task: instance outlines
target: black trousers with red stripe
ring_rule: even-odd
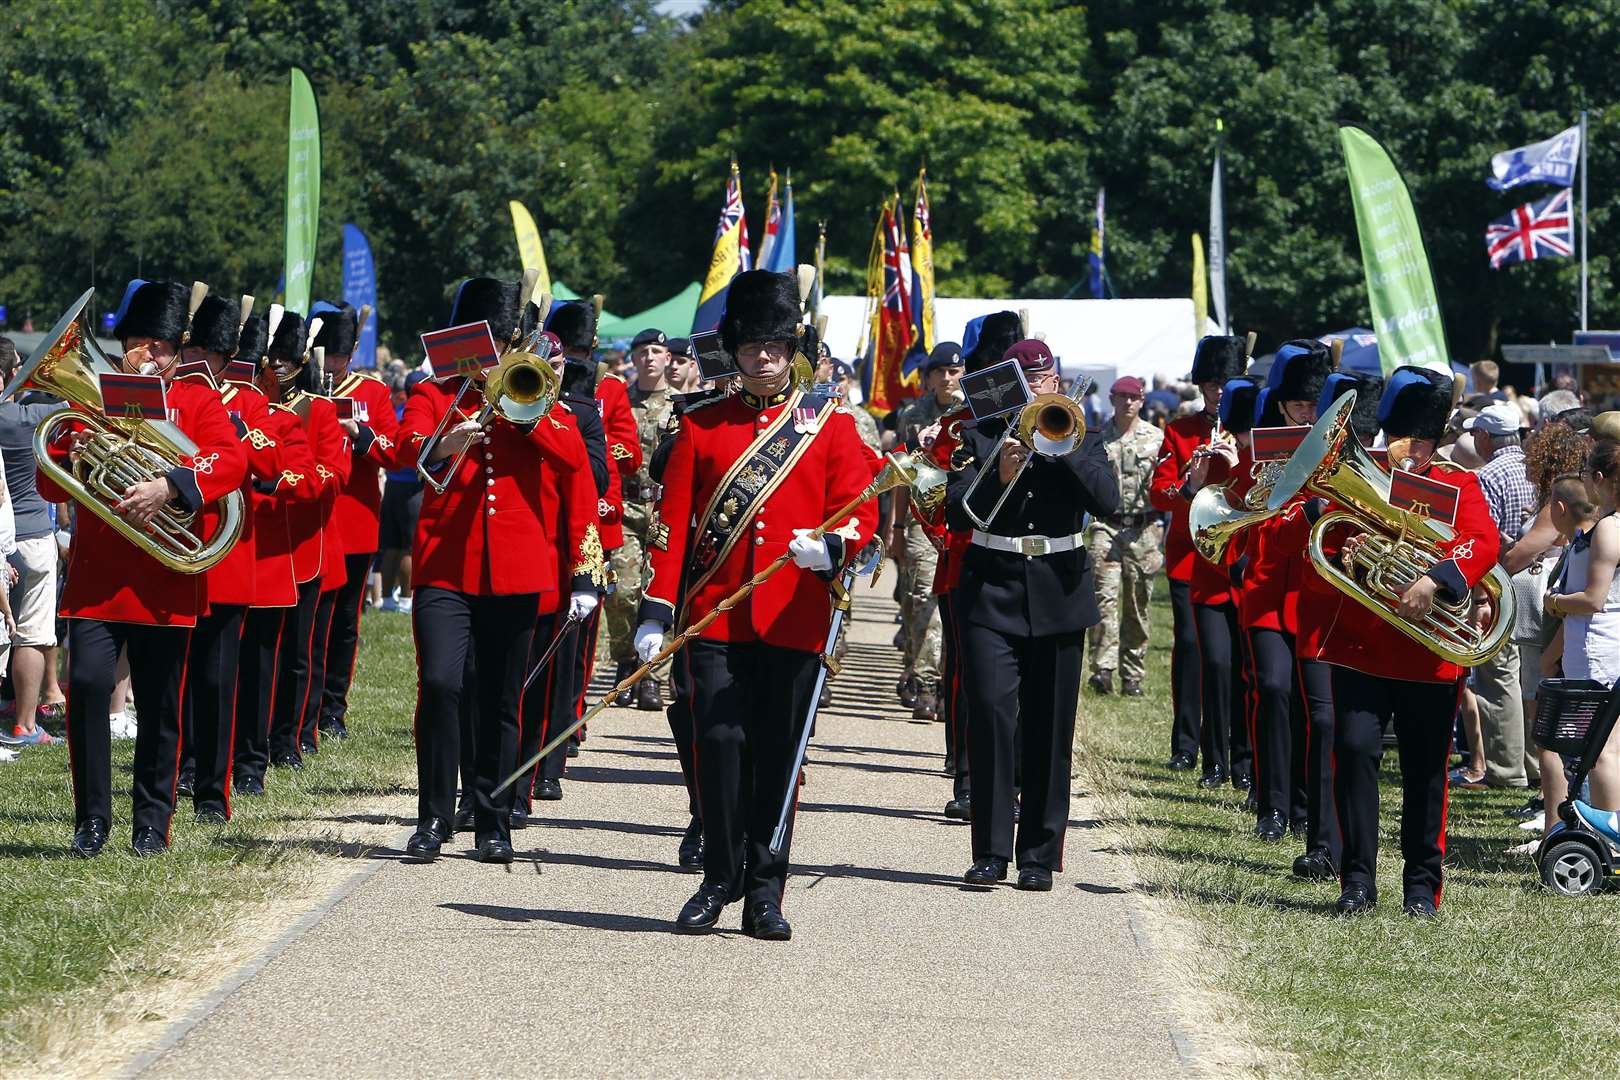
[[[327,730],[345,718],[349,691],[357,656],[360,619],[366,583],[376,553],[348,554],[345,558],[346,583],[336,591],[324,663],[324,672],[317,727]]]
[[[319,722],[327,671],[330,636],[341,588],[322,591],[318,596],[311,629],[309,660],[309,687],[298,729],[299,752],[303,754],[319,752]]]
[[[547,685],[545,739],[549,739],[579,718],[588,679],[589,662],[594,649],[595,627],[594,616],[575,627],[559,647],[553,665],[553,676]],[[565,770],[568,744],[565,740],[539,763],[536,779],[560,780]],[[558,618],[557,626],[565,625],[565,613]],[[578,741],[580,733],[576,733],[573,741]],[[535,750],[543,743],[536,741]]]
[[[1385,723],[1392,720],[1398,742],[1402,791],[1400,838],[1404,862],[1403,883],[1405,898],[1427,897],[1439,902],[1447,796],[1447,769],[1460,684],[1407,681],[1380,677],[1342,667],[1332,668],[1332,688],[1336,717],[1334,752],[1336,806],[1343,839],[1341,882],[1375,887],[1379,812],[1378,772]]]
[[[705,847],[705,882],[745,896],[749,903],[768,900],[780,903],[789,864],[794,815],[790,813],[782,851],[773,856],[768,849],[785,799],[798,774],[789,775],[813,694],[819,654],[753,642],[692,641],[685,645],[684,656],[691,684],[698,790]]]
[[[1335,804],[1333,760],[1336,724],[1332,685],[1333,667],[1316,660],[1300,660],[1296,666],[1296,679],[1304,707],[1306,839],[1307,849],[1326,849],[1337,867],[1342,857],[1342,841]],[[1301,735],[1296,728],[1296,744]]]
[[[236,684],[246,606],[213,604],[208,614],[199,619],[191,635],[184,692],[185,729],[191,744],[188,756],[194,763],[193,800],[196,811],[216,811],[230,815],[229,794],[236,714]]]
[[[1190,583],[1169,580],[1169,595],[1172,612],[1171,692],[1173,717],[1171,736],[1171,755],[1184,754],[1196,760],[1200,752],[1201,740],[1200,662],[1197,631],[1190,594]]]
[[[312,666],[316,621],[321,598],[319,577],[298,585],[298,598],[295,607],[285,610],[282,626],[274,691],[274,701],[269,733],[269,754],[272,761],[298,760],[300,756],[301,731],[314,684]]]
[[[111,824],[111,762],[110,699],[116,680],[119,651],[128,649],[133,694],[138,714],[132,786],[133,828],[152,827],[167,835],[174,806],[181,737],[180,701],[190,629],[77,619],[68,620],[69,677],[68,700],[68,737],[76,825],[96,817]]]
[[[418,823],[437,817],[450,824],[455,812],[457,772],[461,764],[461,732],[467,695],[476,694],[473,802],[476,840],[510,840],[510,814],[513,796],[510,786],[496,796],[495,789],[518,764],[520,699],[537,618],[538,594],[478,595],[432,586],[417,588],[411,613],[420,675],[415,727],[419,790]],[[470,686],[465,679],[470,653],[478,676]]]
[[[1253,745],[1254,789],[1261,819],[1276,811],[1288,822],[1303,820],[1307,817],[1305,707],[1296,678],[1295,636],[1283,631],[1260,628],[1249,630],[1252,683],[1255,687]]]
[[[700,819],[701,814],[697,791],[694,751],[694,730],[692,708],[692,691],[689,673],[683,655],[676,655],[672,662],[670,672],[671,688],[674,700],[665,713],[688,795],[689,813],[694,820]]]
[[[939,595],[939,610],[943,629],[940,709],[945,722],[945,754],[947,762],[954,765],[953,786],[953,799],[967,801],[971,798],[971,777],[966,730],[967,711],[962,678],[961,632],[953,594],[948,591]]]
[[[1245,640],[1239,628],[1235,606],[1229,603],[1215,605],[1192,604],[1199,657],[1202,723],[1200,734],[1204,774],[1209,775],[1220,769],[1235,780],[1252,774],[1252,755],[1246,721]]]
[[[558,670],[559,661],[564,661],[571,639],[577,638],[578,626],[568,628],[569,638],[560,643],[543,670],[538,671],[523,693],[521,704],[521,725],[518,760],[525,761],[536,753],[556,728],[549,705],[552,686]],[[525,671],[525,677],[552,644],[559,628],[569,626],[556,612],[538,615]],[[531,808],[533,787],[545,763],[538,762],[527,776],[514,785],[514,809],[528,813]],[[470,805],[464,795],[463,805]]]
[[[236,723],[233,782],[239,785],[250,779],[263,781],[269,764],[270,732],[283,623],[292,609],[249,607],[244,618],[236,681]]]

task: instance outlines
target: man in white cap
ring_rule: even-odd
[[[1537,509],[1537,490],[1527,479],[1521,439],[1522,411],[1511,402],[1498,401],[1464,421],[1464,432],[1484,464],[1478,473],[1479,485],[1498,529],[1504,553],[1514,543]],[[1492,660],[1474,670],[1474,689],[1479,704],[1486,765],[1484,782],[1487,786],[1516,788],[1539,784],[1539,767],[1533,749],[1526,746],[1518,648],[1511,640]]]

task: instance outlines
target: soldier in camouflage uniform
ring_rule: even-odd
[[[1139,418],[1145,392],[1141,380],[1127,375],[1115,381],[1110,392],[1114,415],[1106,430],[1104,446],[1119,483],[1120,503],[1116,516],[1091,523],[1088,545],[1094,570],[1100,621],[1088,631],[1092,674],[1087,684],[1102,694],[1113,693],[1113,672],[1118,668],[1123,695],[1141,696],[1152,582],[1162,566],[1162,527],[1148,500],[1148,486],[1161,452],[1163,432]]]
[[[901,609],[907,679],[915,681],[917,695],[912,715],[917,719],[936,720],[940,712],[938,700],[943,629],[933,588],[938,553],[921,525],[907,511],[896,509],[897,552],[904,586]],[[964,370],[959,344],[945,341],[935,346],[922,368],[925,393],[901,406],[895,430],[901,445],[909,445],[921,431],[939,423],[943,417],[961,408],[960,380]]]
[[[637,376],[627,391],[643,452],[643,465],[633,478],[626,478],[623,487],[623,545],[613,553],[611,561],[616,579],[616,589],[606,598],[605,613],[612,657],[617,664],[616,683],[640,666],[632,643],[648,565],[644,557],[658,490],[648,471],[656,446],[674,418],[673,393],[667,379],[672,354],[664,333],[652,328],[636,334],[630,352]],[[633,704],[639,709],[662,710],[662,681],[668,674],[667,661],[661,670],[651,673],[630,689],[621,692],[613,704],[623,707]]]

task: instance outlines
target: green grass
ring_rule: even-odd
[[[1301,842],[1267,845],[1252,836],[1253,821],[1235,791],[1202,793],[1187,774],[1168,771],[1168,605],[1155,605],[1147,703],[1085,695],[1082,740],[1085,772],[1147,890],[1193,924],[1199,962],[1189,965],[1208,989],[1232,996],[1259,1048],[1260,1073],[1353,1076],[1445,1076],[1612,1075],[1617,1071],[1612,1048],[1620,975],[1620,893],[1572,902],[1543,891],[1531,860],[1505,850],[1529,837],[1502,813],[1525,799],[1526,792],[1453,791],[1450,802],[1444,901],[1438,919],[1420,923],[1401,915],[1396,753],[1386,754],[1382,786],[1379,906],[1371,915],[1347,921],[1330,914],[1338,883],[1305,883],[1288,872]]]
[[[213,941],[251,906],[295,891],[307,881],[314,858],[341,852],[331,835],[344,813],[384,795],[414,790],[414,753],[411,734],[415,673],[408,618],[367,613],[349,720],[354,737],[337,747],[323,741],[323,750],[298,773],[272,769],[264,799],[233,799],[233,819],[224,827],[196,826],[186,799],[175,816],[169,855],[140,861],[129,851],[129,781],[133,742],[114,742],[114,825],[102,856],[89,862],[66,857],[73,821],[66,745],[28,750],[19,761],[0,766],[0,1068],[38,1059],[50,1042],[61,1040],[64,1019],[95,1026],[97,1011],[112,1008],[111,995],[168,980],[195,968]]]

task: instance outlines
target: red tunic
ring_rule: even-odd
[[[274,478],[280,472],[278,440],[269,433],[268,401],[257,388],[234,383],[218,388],[199,375],[183,377],[216,393],[231,417],[241,421],[242,431],[239,441],[247,460],[248,470],[241,488],[246,511],[240,539],[223,560],[206,573],[209,604],[249,606],[256,601],[256,520],[252,511],[254,481]]]
[[[78,511],[60,612],[63,617],[189,628],[207,609],[207,574],[183,574],[162,565],[82,506]],[[216,513],[208,507],[241,486],[248,465],[229,415],[212,387],[187,380],[170,384],[166,395],[172,421],[198,446],[176,481],[183,487],[194,487],[206,510],[197,519],[205,536],[216,526]],[[38,474],[38,492],[48,502],[67,502],[71,497],[40,470]],[[50,455],[65,467],[72,425],[64,425]]]
[[[290,607],[296,605],[298,580],[294,566],[292,532],[292,507],[298,503],[318,506],[319,482],[312,450],[302,423],[294,411],[279,404],[270,404],[268,408],[266,430],[277,443],[281,471],[270,480],[255,484],[252,501],[255,535],[255,607]]]
[[[1327,583],[1312,569],[1301,574],[1299,657],[1313,658],[1380,677],[1420,682],[1453,682],[1465,676],[1467,670],[1442,659],[1408,638],[1356,601]],[[1457,523],[1452,540],[1441,547],[1445,559],[1436,567],[1441,577],[1471,589],[1490,572],[1499,555],[1499,534],[1474,474],[1441,461],[1433,462],[1422,474],[1459,488]],[[1336,557],[1344,530],[1334,529],[1325,539],[1326,553]]]
[[[321,576],[323,591],[341,587],[347,577],[330,522],[338,488],[348,476],[351,460],[347,434],[338,424],[335,408],[327,397],[311,396],[307,413],[302,420],[314,463],[315,499],[293,501],[288,508],[289,531],[293,554],[294,572],[299,585]],[[333,577],[337,584],[328,584]]]
[[[685,623],[695,623],[786,551],[795,529],[814,529],[840,510],[871,483],[875,470],[848,412],[842,407],[828,411],[820,430],[802,440],[779,485],[759,505],[753,518],[735,524],[737,540],[685,606]],[[733,394],[686,412],[665,469],[659,518],[668,535],[655,537],[651,553],[652,578],[644,590],[645,600],[667,611],[673,623],[683,602],[678,590],[695,541],[695,521],[711,501],[726,474],[770,423],[799,400],[797,393],[762,409],[751,403],[751,395]],[[756,641],[787,648],[818,652],[824,645],[831,612],[827,582],[791,562],[701,632],[703,640]],[[838,529],[846,560],[869,541],[879,521],[876,498],[863,502]]]
[[[1180,492],[1194,450],[1209,443],[1214,427],[1214,416],[1206,412],[1175,420],[1166,429],[1161,458],[1150,482],[1149,500],[1155,509],[1171,515],[1165,539],[1166,571],[1171,581],[1192,583],[1191,596],[1194,603],[1217,604],[1229,599],[1230,589],[1224,570],[1212,566],[1196,556],[1188,525],[1191,497]],[[1223,458],[1212,458],[1205,486],[1220,484],[1228,478],[1228,467]]]
[[[624,477],[634,476],[642,463],[643,455],[636,421],[628,400],[626,385],[622,379],[613,375],[606,375],[599,380],[595,392],[595,399],[604,429],[609,468],[609,489],[599,502],[599,527],[603,548],[610,552],[623,545],[622,510],[623,504],[622,487]]]
[[[575,574],[601,577],[603,552],[594,509],[597,500],[584,442],[565,407],[558,405],[528,432],[497,418],[473,444],[442,494],[426,487],[413,546],[413,582],[418,586],[440,587],[474,595],[541,594],[542,610],[555,610],[559,576],[556,537],[560,512],[567,505]],[[414,459],[449,409],[461,382],[453,378],[446,385],[431,379],[414,386],[398,430],[402,455]],[[477,400],[469,391],[462,401]]]
[[[350,370],[336,387],[333,396],[351,398],[356,402],[354,419],[374,436],[369,444],[363,435],[354,441],[352,466],[335,497],[336,538],[341,555],[374,553],[378,550],[381,471],[392,467],[398,422],[388,387],[374,375]]]

